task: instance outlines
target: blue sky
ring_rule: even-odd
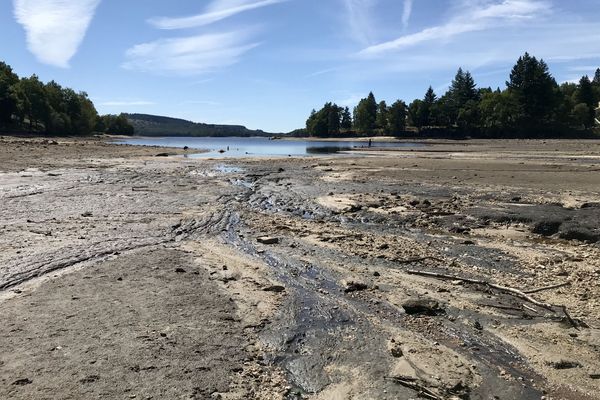
[[[20,76],[36,73],[45,81],[53,79],[64,85],[88,92],[101,113],[136,112],[175,116],[200,122],[241,124],[274,132],[287,131],[303,126],[308,113],[328,100],[351,107],[372,89],[377,98],[391,102],[399,98],[408,101],[422,96],[430,83],[439,94],[443,92],[459,66],[470,70],[480,86],[503,87],[510,69],[518,56],[526,51],[545,59],[559,82],[574,80],[600,66],[600,1],[593,0],[172,0],[9,0],[0,5],[0,58],[12,66]]]

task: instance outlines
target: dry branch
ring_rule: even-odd
[[[444,261],[439,258],[431,256],[423,256],[425,257],[420,257],[405,259],[395,259],[394,262],[396,262],[400,264],[407,264],[425,261],[427,260],[431,260],[440,262]]]
[[[424,271],[412,270],[408,270],[407,273],[412,275],[416,275],[441,279],[448,280],[455,280],[489,287],[513,295],[534,305],[552,312],[556,313],[556,308],[561,309],[564,315],[571,325],[577,329],[578,327],[578,323],[572,319],[565,306],[540,302],[519,289],[494,284],[486,281],[443,274]]]
[[[405,377],[392,377],[388,379],[390,379],[394,382],[417,392],[420,397],[426,398],[432,400],[444,400],[444,398],[416,382],[415,378]]]
[[[566,286],[570,286],[571,282],[566,282],[558,284],[557,284],[530,290],[524,291],[523,292],[527,294],[531,294],[536,293],[543,291],[556,289],[561,288]]]

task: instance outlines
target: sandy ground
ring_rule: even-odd
[[[600,399],[600,248],[600,141],[493,141],[427,142],[425,148],[375,149],[351,156],[308,158],[206,160],[155,156],[160,153],[179,154],[180,150],[109,145],[96,140],[0,138],[0,398],[19,399],[139,398],[144,399],[410,399]],[[464,279],[483,281],[522,292],[469,282]]]

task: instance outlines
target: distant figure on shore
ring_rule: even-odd
[[[369,138],[368,145],[369,148],[372,147],[372,139],[370,139]]]

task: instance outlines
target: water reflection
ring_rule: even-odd
[[[367,143],[363,141],[320,141],[298,140],[270,140],[266,138],[245,138],[227,137],[223,138],[171,137],[159,137],[155,138],[133,138],[116,141],[123,144],[188,148],[189,152],[186,157],[201,158],[221,158],[275,156],[296,156],[337,154],[354,149],[367,147]],[[391,141],[389,142],[373,142],[373,147],[419,147],[423,144]],[[194,149],[207,150],[203,153],[194,153]]]

